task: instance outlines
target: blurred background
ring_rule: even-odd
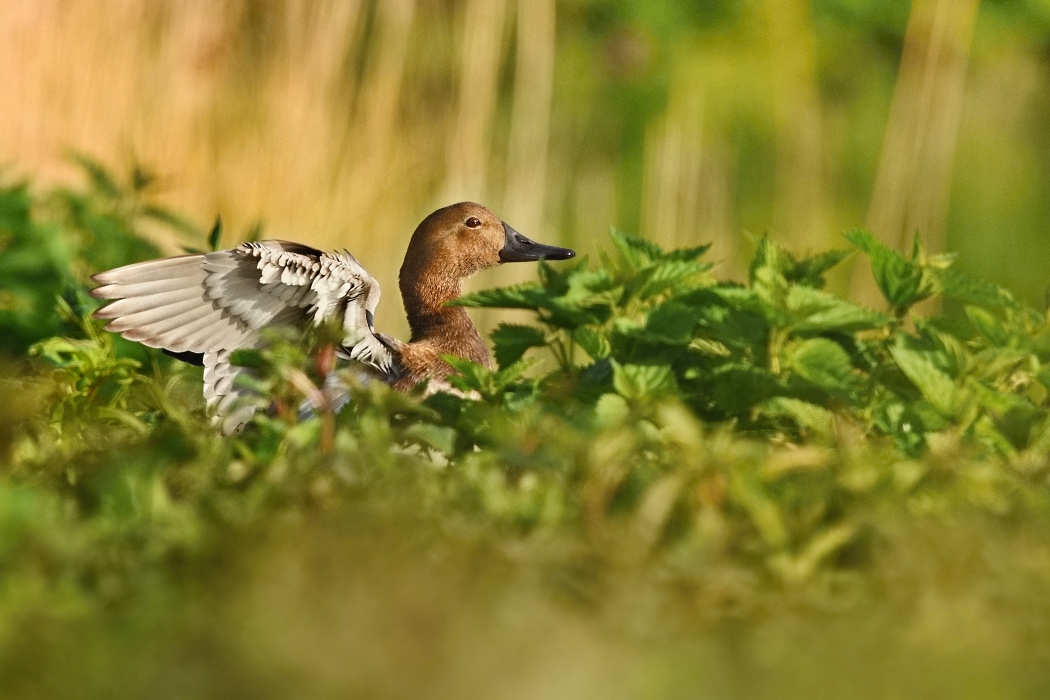
[[[221,212],[228,246],[261,222],[265,235],[351,249],[386,290],[378,323],[392,332],[405,332],[395,281],[408,237],[419,219],[437,206],[464,199],[481,200],[528,236],[593,253],[612,225],[673,247],[710,242],[723,277],[739,277],[751,250],[746,233],[767,233],[799,251],[844,245],[841,230],[865,225],[896,247],[919,231],[932,249],[958,251],[961,268],[1007,285],[1031,303],[1042,305],[1048,273],[1042,252],[1050,233],[1050,1],[1041,0],[216,0],[201,3],[184,0],[6,0],[0,18],[0,160],[9,178],[31,177],[39,187],[76,178],[67,154],[74,148],[116,168],[138,163],[160,174],[160,199],[205,228]],[[873,304],[877,301],[861,267],[844,270],[834,284]],[[507,266],[473,284],[511,283],[536,274],[529,266]]]

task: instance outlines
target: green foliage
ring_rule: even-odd
[[[1005,564],[1026,569],[1030,582],[1005,603],[992,585],[986,625],[1050,615],[1041,599],[1050,576],[1039,561],[1050,560],[1050,330],[1045,316],[1018,305],[1006,292],[956,274],[944,258],[894,256],[860,232],[848,236],[875,266],[892,313],[864,308],[825,290],[824,275],[851,254],[840,250],[800,259],[768,238],[759,239],[746,286],[716,280],[700,249],[664,251],[647,241],[615,231],[600,264],[539,265],[538,282],[472,294],[461,305],[529,309],[533,325],[500,325],[492,335],[497,371],[452,357],[451,392],[400,394],[349,366],[332,370],[333,330],[321,327],[303,337],[275,332],[264,349],[235,352],[234,362],[249,370],[239,382],[260,409],[245,433],[225,439],[211,426],[200,396],[199,370],[146,354],[132,358],[89,315],[84,297],[56,305],[62,333],[35,342],[22,366],[2,373],[0,390],[23,399],[0,407],[0,649],[51,658],[62,648],[30,634],[34,629],[86,630],[84,646],[152,667],[185,653],[140,643],[155,637],[245,645],[219,636],[219,629],[289,630],[302,621],[386,611],[444,609],[485,629],[514,630],[490,603],[513,601],[545,621],[591,615],[645,643],[722,621],[784,620],[781,611],[852,614],[885,599],[896,616],[920,600],[941,600],[943,539],[918,546],[919,533],[953,532],[961,553],[944,567],[972,561],[971,546],[994,552],[994,565],[965,564],[987,579]],[[962,302],[960,314],[914,316],[914,303],[940,294]],[[263,664],[292,652],[246,645],[237,663]],[[116,186],[99,172],[85,196],[95,212]],[[66,271],[96,265],[87,247],[71,246]],[[336,414],[330,391],[334,371],[351,400]],[[385,630],[364,633],[351,644],[395,643]],[[401,618],[374,630],[418,626]],[[24,212],[36,204],[23,188]],[[331,651],[306,645],[320,659]],[[1024,547],[1001,544],[1016,536]]]
[[[701,260],[704,249],[664,252],[652,243],[614,231],[615,257],[604,257],[601,269],[591,269],[584,261],[555,270],[544,266],[539,283],[477,293],[458,302],[467,306],[534,309],[543,328],[501,327],[492,337],[501,367],[545,343],[559,366],[544,381],[584,407],[597,405],[610,392],[637,404],[673,396],[707,420],[732,421],[741,429],[793,440],[814,432],[827,435],[829,419],[858,426],[865,434],[890,436],[906,454],[918,454],[931,436],[950,431],[976,439],[992,450],[1025,449],[1034,431],[1050,417],[1041,373],[1048,360],[1046,318],[1017,304],[1006,291],[953,270],[949,256],[927,256],[917,239],[909,259],[885,247],[866,231],[845,234],[868,258],[893,315],[865,308],[823,290],[825,273],[848,257],[850,251],[832,251],[801,260],[766,237],[758,240],[747,287],[716,281]],[[937,294],[967,304],[965,318],[935,317],[908,329],[907,316],[914,305]],[[1003,400],[1021,406],[1006,433],[999,427]]]
[[[27,183],[17,183],[0,187],[0,352],[11,354],[22,352],[34,341],[59,332],[59,320],[52,312],[55,300],[70,280],[71,252],[65,240],[55,234],[55,229],[35,221],[32,209],[33,199]]]
[[[89,185],[80,190],[61,187],[43,194],[35,194],[26,182],[0,185],[0,355],[14,356],[25,352],[32,343],[62,331],[62,318],[56,311],[56,298],[64,297],[73,303],[88,274],[160,255],[158,249],[142,233],[151,228],[182,237],[199,237],[197,229],[184,218],[152,202],[150,196],[156,178],[138,166],[132,168],[123,182],[112,176],[102,165],[82,154],[73,154],[70,159],[83,171]]]

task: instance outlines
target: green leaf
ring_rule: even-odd
[[[794,268],[795,261],[792,255],[785,248],[775,243],[769,236],[763,236],[756,241],[757,249],[749,270],[749,278],[753,287],[758,281],[757,277],[765,270],[786,280],[788,272]]]
[[[458,374],[450,375],[447,379],[450,384],[461,391],[468,392],[475,391],[485,395],[492,386],[492,373],[485,367],[476,362],[451,355],[444,355],[442,359],[454,368]]]
[[[712,408],[727,417],[738,417],[747,415],[753,407],[761,403],[778,391],[780,386],[775,376],[767,370],[738,363],[731,363],[718,368],[713,374],[710,392],[707,397],[713,404]]]
[[[848,353],[838,343],[824,338],[813,338],[798,344],[791,348],[786,363],[796,376],[815,386],[837,395],[851,397],[859,390],[861,382],[854,369]]]
[[[613,313],[611,305],[598,303],[584,305],[576,304],[560,299],[553,299],[544,302],[538,308],[542,309],[540,316],[543,322],[555,327],[572,331],[582,326],[604,324]]]
[[[968,319],[978,332],[998,347],[1005,347],[1009,342],[1009,334],[1000,320],[988,311],[982,308],[974,306],[966,306],[965,312]]]
[[[712,244],[708,244],[692,248],[686,248],[673,250],[668,252],[664,255],[664,259],[678,261],[692,261],[696,260],[705,254],[710,248]]]
[[[790,281],[805,286],[820,289],[824,287],[825,283],[822,275],[855,253],[850,250],[833,250],[814,255],[797,262],[788,270],[785,276]]]
[[[731,285],[721,285],[695,292],[680,300],[699,310],[699,325],[708,331],[707,336],[728,346],[748,350],[765,344],[770,330],[769,323],[761,313],[762,303],[753,290]]]
[[[581,267],[573,271],[567,278],[568,285],[564,295],[565,300],[583,303],[592,303],[597,300],[605,300],[604,293],[616,288],[617,284],[610,272],[606,269],[590,270],[583,268],[581,262]]]
[[[540,308],[546,302],[550,302],[552,298],[540,285],[534,282],[529,282],[518,285],[479,291],[448,302],[449,306],[455,306],[485,308],[509,308],[532,309]]]
[[[733,354],[727,346],[717,341],[704,338],[697,338],[689,343],[689,348],[705,355],[717,357],[728,357]]]
[[[959,409],[959,391],[954,381],[921,354],[899,343],[890,348],[890,353],[900,369],[938,412],[947,417],[953,417]]]
[[[749,277],[751,286],[755,293],[765,304],[764,314],[777,326],[783,325],[780,320],[790,285],[785,274],[794,266],[794,260],[788,251],[777,245],[768,236],[758,240],[758,249],[750,267]]]
[[[990,282],[973,277],[955,268],[949,268],[935,272],[939,280],[940,292],[943,296],[970,304],[975,304],[999,308],[1017,308],[1019,305],[1008,291]]]
[[[499,368],[506,368],[521,359],[524,354],[529,348],[545,346],[546,338],[543,331],[532,326],[512,324],[502,324],[493,331],[491,336],[494,344],[494,352]]]
[[[700,263],[688,261],[665,261],[656,264],[640,272],[625,288],[625,297],[635,296],[641,299],[649,299],[674,288],[681,288],[689,284],[706,273],[710,266]]]
[[[847,239],[868,255],[873,275],[882,293],[896,311],[900,314],[916,303],[932,295],[935,290],[929,278],[924,273],[923,267],[916,261],[907,259],[902,255],[882,244],[871,232],[860,229],[854,229],[844,234]],[[916,248],[916,255],[922,252]]]
[[[575,329],[572,333],[572,339],[594,360],[599,360],[608,356],[611,351],[609,340],[599,329],[589,326],[584,326]]]
[[[613,385],[616,391],[622,396],[629,399],[646,399],[674,393],[678,390],[672,367],[665,365],[652,365],[622,364],[613,362]]]
[[[537,265],[537,270],[541,285],[548,294],[555,297],[565,295],[569,290],[569,278],[587,264],[584,260],[579,260],[563,265],[551,265],[547,260],[540,260]]]
[[[221,216],[217,214],[216,219],[208,238],[209,249],[212,251],[218,250],[220,245],[223,228]]]
[[[230,356],[230,363],[238,367],[255,368],[260,368],[266,366],[266,361],[263,355],[260,351],[252,349],[240,349],[232,352]]]
[[[793,421],[803,430],[809,431],[821,436],[831,436],[834,431],[834,414],[824,407],[805,401],[788,397],[774,397],[762,403],[758,408],[758,413],[772,417],[787,418]]]
[[[694,332],[700,313],[699,309],[674,301],[670,301],[652,308],[646,318],[645,328],[649,337],[653,339],[675,345],[686,345],[694,338]]]
[[[893,321],[890,316],[858,305],[836,296],[810,287],[794,286],[788,291],[787,302],[787,310],[794,319],[788,328],[797,333],[821,333],[831,331],[852,332],[883,327]]]
[[[421,422],[417,422],[410,425],[404,430],[403,437],[407,442],[417,444],[450,455],[455,452],[456,433],[455,429]]]
[[[650,264],[663,258],[663,252],[655,243],[640,237],[630,235],[615,229],[611,229],[610,234],[622,258],[635,269]]]

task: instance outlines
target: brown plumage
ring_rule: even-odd
[[[93,276],[99,285],[91,295],[112,302],[96,311],[95,316],[110,321],[106,329],[184,357],[197,354],[205,368],[205,397],[227,433],[241,429],[256,409],[237,400],[247,394],[235,385],[236,375],[243,370],[228,361],[233,350],[260,347],[264,327],[304,326],[336,319],[345,330],[341,357],[368,364],[383,380],[403,391],[427,380],[430,391],[448,387],[444,380],[453,370],[441,356],[451,355],[490,365],[485,343],[464,309],[447,305],[460,296],[462,281],[480,270],[506,262],[572,258],[572,250],[538,244],[521,235],[483,206],[468,201],[440,209],[423,220],[411,238],[398,281],[412,334],[408,344],[373,330],[373,315],[381,294],[377,283],[349,253],[329,253],[286,241],[246,243],[234,249],[137,263]]]

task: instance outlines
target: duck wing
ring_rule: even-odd
[[[395,377],[395,345],[389,337],[374,333],[373,318],[380,296],[379,285],[349,252],[331,253],[290,242],[273,240],[245,243],[233,249],[162,259],[129,265],[95,275],[92,279],[99,284],[91,296],[112,302],[94,312],[96,317],[109,321],[106,329],[138,342],[175,353],[203,353],[206,398],[222,417],[240,396],[233,383],[241,369],[230,364],[230,354],[236,349],[260,347],[263,327],[316,324],[338,318],[344,330],[343,351],[347,357],[373,366],[383,377]]]

